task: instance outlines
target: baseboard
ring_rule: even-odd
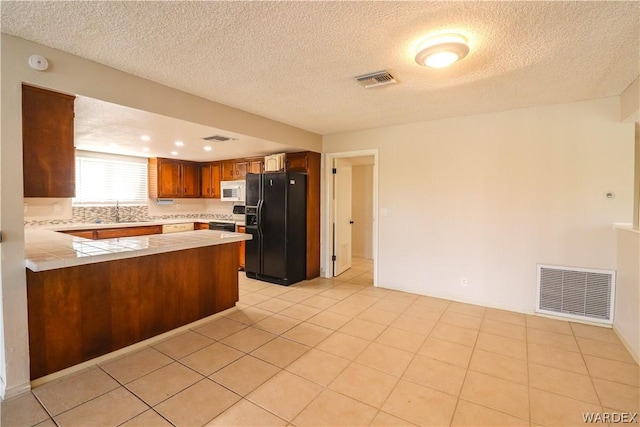
[[[13,398],[29,392],[31,391],[31,387],[30,383],[24,383],[15,386],[7,387],[5,390],[4,396],[3,398],[4,400]]]
[[[368,259],[372,259],[372,255],[371,254],[367,254],[361,253],[363,254],[357,253],[352,253],[352,258]]]
[[[467,297],[461,296],[457,294],[448,293],[444,292],[430,291],[425,292],[425,290],[411,287],[401,287],[383,284],[378,284],[377,287],[411,293],[426,296],[448,300],[491,308],[531,315],[535,314],[533,307],[501,304],[496,304],[495,301],[487,300],[479,298]]]
[[[636,363],[640,365],[640,356],[637,352],[637,350],[632,347],[628,341],[627,341],[622,333],[615,323],[614,322],[613,329],[614,331],[623,344],[624,346],[631,355],[635,361]]]
[[[548,314],[535,312],[535,307],[528,307],[513,305],[497,304],[493,301],[476,298],[472,298],[444,292],[430,291],[426,292],[423,290],[410,287],[399,287],[391,285],[379,285],[377,287],[415,294],[458,302],[486,307],[529,315],[533,315],[546,318],[594,326],[611,329],[612,325],[604,324],[581,319],[569,319],[565,317],[555,316]],[[638,356],[631,350],[629,346],[617,330],[616,333],[621,339],[634,358],[638,361]]]

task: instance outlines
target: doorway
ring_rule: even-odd
[[[363,151],[326,154],[326,186],[325,235],[324,277],[349,276],[355,274],[367,264],[373,267],[373,285],[377,285],[377,173],[378,150],[365,150]]]

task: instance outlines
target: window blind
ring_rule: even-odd
[[[76,151],[76,196],[73,200],[73,205],[112,205],[117,201],[122,204],[147,204],[148,193],[147,180],[147,159],[99,153]]]

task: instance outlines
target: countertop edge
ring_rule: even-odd
[[[55,269],[135,257],[190,249],[209,246],[239,242],[252,239],[249,234],[211,230],[198,230],[175,233],[113,238],[109,239],[93,240],[58,232],[53,229],[35,228],[25,230],[25,267],[34,272],[40,272]]]

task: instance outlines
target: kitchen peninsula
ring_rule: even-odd
[[[45,229],[25,229],[30,360],[32,380],[108,353],[233,307],[238,300],[239,244],[252,237],[245,234],[202,229],[169,234],[160,234],[93,240],[60,232],[62,227]],[[156,223],[130,224],[150,226]]]

